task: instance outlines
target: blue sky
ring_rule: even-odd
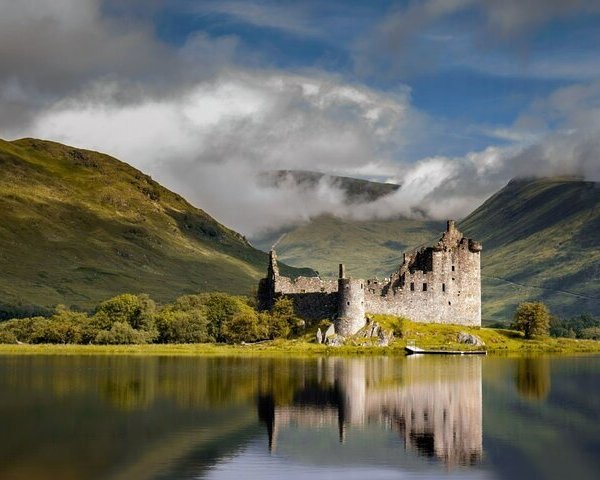
[[[200,31],[215,37],[236,37],[240,43],[240,57],[247,55],[260,65],[287,70],[317,69],[342,76],[350,82],[364,84],[377,90],[390,91],[406,86],[410,87],[413,106],[434,117],[458,122],[459,127],[511,125],[528,105],[562,87],[599,77],[600,11],[586,8],[584,3],[567,10],[560,9],[543,21],[532,16],[507,34],[494,30],[478,2],[461,2],[472,5],[423,22],[422,27],[391,44],[375,41],[373,49],[363,54],[360,47],[379,35],[378,30],[392,15],[400,15],[411,7],[433,2],[351,1],[327,2],[295,1],[222,2],[176,2],[156,11],[153,18],[158,36],[166,42],[181,46],[192,35]],[[462,143],[464,152],[485,146],[490,140],[470,131]],[[460,146],[441,145],[433,149],[440,152],[460,154]],[[367,67],[360,67],[360,55],[373,55],[373,62]],[[527,16],[527,1],[515,14]],[[545,8],[544,2],[533,2],[528,9]]]
[[[515,176],[576,174],[592,180],[600,180],[600,18],[600,0],[429,0],[415,1],[133,0],[30,0],[26,2],[0,0],[0,137],[37,136],[110,153],[138,167],[243,233],[253,233],[326,213],[360,217],[425,214],[431,218],[462,217]],[[259,172],[281,168],[314,170],[402,183],[399,193],[379,204],[349,209],[339,191],[327,184],[310,193],[291,183],[281,190],[260,183]]]

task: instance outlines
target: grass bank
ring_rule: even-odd
[[[402,338],[397,338],[389,347],[379,347],[364,339],[350,340],[349,344],[339,347],[330,347],[315,343],[308,335],[303,338],[294,340],[277,340],[252,344],[233,345],[215,344],[162,344],[140,345],[53,345],[46,344],[34,345],[25,344],[17,345],[0,345],[0,355],[119,355],[204,356],[326,356],[383,355],[404,355],[404,347],[409,343],[427,349],[443,349],[452,350],[474,348],[457,343],[458,332],[466,332],[476,335],[484,341],[489,354],[504,355],[537,354],[565,354],[600,353],[600,341],[559,338],[547,338],[535,340],[525,340],[520,333],[509,330],[482,328],[469,328],[451,325],[421,324],[405,321],[402,324]],[[378,322],[386,327],[386,318],[377,318]]]

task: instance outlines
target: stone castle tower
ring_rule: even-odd
[[[481,289],[480,258],[482,247],[480,243],[464,237],[453,220],[448,220],[446,230],[435,245],[404,253],[402,265],[387,280],[346,278],[344,266],[340,264],[340,274],[337,280],[328,280],[317,277],[300,277],[293,279],[279,275],[276,253],[271,251],[267,277],[259,283],[259,308],[269,309],[279,296],[285,296],[293,299],[297,314],[308,320],[334,319],[336,333],[346,336],[353,335],[365,325],[365,313],[379,313],[405,317],[418,322],[456,324],[474,326],[481,326]]]
[[[365,295],[364,280],[360,279],[345,278],[345,272],[344,265],[340,263],[339,268],[338,291],[338,304],[337,315],[334,322],[336,333],[343,336],[349,336],[359,331],[365,324]]]

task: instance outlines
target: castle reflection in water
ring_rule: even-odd
[[[383,428],[396,430],[403,440],[406,449],[426,457],[437,458],[450,467],[458,465],[475,465],[482,458],[482,408],[481,357],[448,357],[443,360],[414,357],[401,362],[390,358],[372,359],[323,358],[319,360],[316,377],[307,377],[286,402],[277,401],[271,392],[259,395],[258,412],[260,420],[267,425],[270,452],[275,452],[278,446],[278,435],[283,429],[295,426],[314,429],[338,428],[340,442],[344,443],[353,430],[371,424],[378,424]]]

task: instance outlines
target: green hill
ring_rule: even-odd
[[[161,302],[189,292],[221,290],[233,293],[250,293],[264,274],[268,255],[251,247],[244,237],[220,224],[210,216],[132,167],[106,155],[39,140],[24,139],[11,142],[0,141],[0,313],[31,308],[50,307],[58,303],[88,308],[103,299],[122,292],[147,293]],[[301,270],[283,267],[293,276]]]
[[[345,263],[348,274],[358,277],[387,277],[402,261],[402,256],[405,251],[438,239],[445,227],[445,222],[416,220],[401,218],[390,220],[357,221],[340,219],[332,216],[321,216],[283,233],[276,247],[279,258],[291,265],[308,265],[318,270],[322,277],[337,276],[339,263]],[[253,241],[260,248],[268,249],[273,242],[269,243],[267,238],[262,243]]]
[[[565,316],[588,312],[600,316],[600,184],[571,178],[547,178],[512,181],[461,222],[460,226],[466,234],[483,242],[484,248],[482,260],[483,292],[483,318],[499,320],[510,318],[516,305],[522,301],[539,299],[547,303],[554,314]]]

